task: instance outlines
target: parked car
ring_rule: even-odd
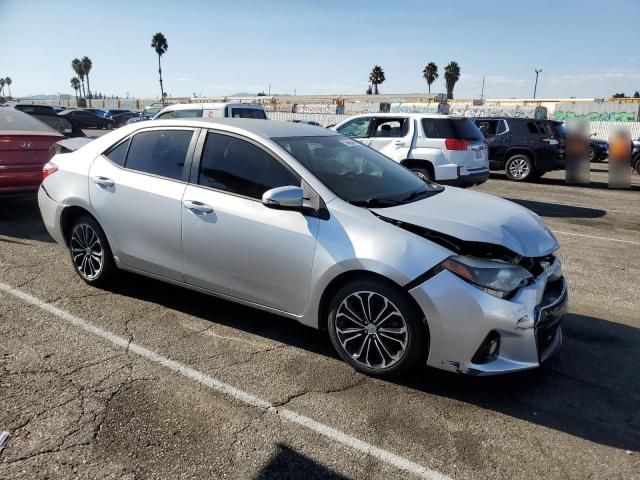
[[[93,113],[98,116],[103,118],[107,118],[106,113],[107,113],[105,110],[96,108],[81,108],[81,110],[87,111]]]
[[[353,116],[331,128],[344,135],[355,139],[377,150],[418,174],[422,178],[438,182],[465,186],[484,183],[488,178],[489,172],[487,148],[481,133],[471,120],[435,114],[406,114],[379,113]]]
[[[289,120],[289,122],[296,123],[300,123],[308,125],[322,127],[322,125],[318,122],[311,120],[295,119]]]
[[[587,153],[587,157],[590,162],[601,162],[605,160],[608,156],[608,142],[609,141],[595,138],[589,138],[589,149]]]
[[[632,152],[631,165],[636,172],[640,175],[640,138],[632,141],[633,146],[632,147]]]
[[[67,107],[60,105],[52,105],[52,107],[56,112],[57,113],[61,112],[67,109]]]
[[[562,336],[559,324],[567,302],[567,288],[556,253],[558,243],[540,217],[523,207],[494,196],[428,183],[382,154],[334,131],[285,122],[216,118],[148,122],[127,126],[91,142],[72,153],[55,156],[44,168],[47,173],[38,196],[44,224],[54,239],[70,248],[70,259],[79,276],[90,285],[101,286],[113,281],[118,269],[131,271],[295,319],[311,327],[326,329],[338,354],[357,370],[373,375],[394,374],[418,364],[475,375],[503,373],[537,367],[560,347]]]
[[[145,107],[143,111],[138,113],[138,116],[130,118],[127,122],[127,124],[138,123],[136,122],[143,121],[153,119],[157,113],[161,111],[163,107]]]
[[[484,134],[489,148],[489,163],[491,170],[504,170],[508,179],[516,181],[525,181],[538,178],[547,172],[560,168],[563,164],[558,161],[560,143],[551,121],[531,118],[499,117],[474,118],[476,124]]]
[[[110,117],[114,122],[115,127],[119,127],[127,124],[129,120],[141,117],[140,116],[140,113],[136,112],[127,111],[122,113],[114,115]]]
[[[51,157],[50,150],[55,143],[65,137],[47,125],[32,116],[13,108],[2,108],[0,112],[0,195],[28,194],[36,192],[42,179],[43,167]]]
[[[65,136],[71,138],[86,136],[76,121],[71,118],[59,116],[55,109],[50,106],[22,104],[18,104],[13,107],[32,116],[33,116]]]
[[[110,109],[105,111],[105,115],[104,113],[105,118],[112,118],[117,115],[119,115],[125,113],[131,113],[131,111],[127,109]]]
[[[154,118],[155,119],[187,118],[202,117],[222,117],[243,118],[268,119],[263,106],[259,104],[239,103],[206,103],[198,104],[194,103],[192,104],[176,104],[170,105],[161,110]]]
[[[112,129],[115,125],[114,121],[97,115],[93,112],[82,109],[76,109],[72,110],[66,110],[58,114],[59,115],[64,118],[68,118],[77,123],[83,129],[93,128],[104,129]]]

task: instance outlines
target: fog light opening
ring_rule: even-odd
[[[477,364],[485,364],[495,360],[499,356],[500,344],[500,334],[495,331],[491,331],[482,343],[472,358],[472,363]]]

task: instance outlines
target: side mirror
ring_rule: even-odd
[[[262,203],[269,208],[289,210],[299,210],[303,208],[304,194],[303,189],[297,186],[285,186],[274,188],[265,192],[262,197]]]

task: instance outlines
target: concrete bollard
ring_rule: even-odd
[[[609,177],[608,182],[609,188],[620,189],[630,189],[631,185],[630,170],[631,154],[633,146],[629,131],[624,128],[613,131],[609,139]]]

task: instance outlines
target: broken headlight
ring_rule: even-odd
[[[453,256],[444,260],[441,265],[446,269],[470,282],[487,293],[499,298],[504,298],[508,297],[517,289],[527,283],[528,279],[532,277],[531,273],[521,266],[497,260],[482,259],[468,256]]]

